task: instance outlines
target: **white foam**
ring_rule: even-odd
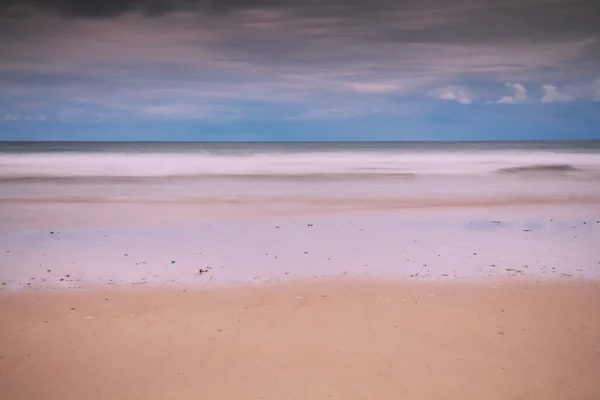
[[[108,153],[18,154],[0,154],[0,179],[37,178],[131,177],[136,178],[165,177],[238,176],[287,176],[353,174],[391,175],[398,174],[433,175],[452,175],[491,174],[503,169],[533,166],[569,166],[575,169],[600,174],[600,154],[538,151],[510,151],[451,152],[447,151],[409,152],[365,152],[271,153],[260,153],[241,155],[201,153],[148,153],[138,154]]]

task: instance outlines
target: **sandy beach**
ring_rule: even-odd
[[[430,399],[595,399],[600,392],[600,255],[596,243],[600,230],[595,205],[435,208],[349,212],[238,215],[205,217],[189,214],[185,220],[158,208],[145,223],[111,205],[99,213],[86,213],[72,205],[70,214],[54,212],[28,219],[18,204],[2,210],[13,217],[0,231],[4,248],[0,256],[0,394],[6,399],[184,399],[188,398],[251,399],[390,399],[407,398]]]
[[[566,206],[473,207],[326,213],[233,215],[207,218],[189,213],[185,220],[165,211],[149,214],[150,221],[143,222],[111,205],[103,214],[80,212],[73,206],[70,214],[51,213],[27,221],[18,205],[3,211],[17,217],[1,231],[3,243],[0,298],[0,391],[6,399],[183,399],[187,398],[254,399],[361,399],[374,398],[467,399],[595,399],[600,392],[600,282],[600,259],[596,242],[600,229],[595,206]]]
[[[268,0],[0,0],[0,400],[600,400],[600,0]]]
[[[330,146],[313,153],[294,147],[237,154],[246,147],[205,150],[169,149],[170,143],[141,152],[127,144],[105,152],[79,144],[70,151],[43,151],[40,156],[7,152],[0,159],[4,164],[0,189],[0,398],[5,399],[425,399],[600,399],[600,209],[596,153],[534,152],[540,165],[528,165],[531,153],[518,150],[403,150],[342,150]]]
[[[0,295],[0,392],[5,399],[177,399],[208,398],[231,399],[371,399],[417,398],[422,399],[596,399],[600,391],[600,316],[600,285],[592,282],[486,282],[463,284],[388,282],[373,280],[338,279],[305,281],[287,284],[204,289],[133,289],[38,292]]]

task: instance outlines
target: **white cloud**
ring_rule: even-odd
[[[4,121],[15,121],[20,119],[19,115],[12,114],[8,113],[6,113],[3,118]]]
[[[24,120],[31,121],[46,121],[47,118],[45,114],[41,114],[37,115],[28,115],[23,118]]]
[[[543,103],[547,103],[568,102],[573,101],[573,97],[567,94],[560,92],[556,86],[549,84],[545,84],[541,86],[543,91],[543,96],[541,100]]]
[[[522,84],[518,83],[506,83],[505,85],[510,88],[513,92],[513,96],[505,96],[498,100],[498,103],[505,104],[513,104],[522,103],[526,101],[528,96],[528,92],[526,88]]]
[[[19,120],[30,121],[45,121],[48,119],[47,118],[46,114],[32,115],[22,115],[16,114],[6,113],[3,118],[3,121],[15,121]]]
[[[431,92],[430,91],[430,95],[438,98],[442,100],[455,101],[459,102],[461,104],[471,104],[472,100],[465,89],[461,87],[447,87]]]

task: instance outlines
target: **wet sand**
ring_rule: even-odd
[[[377,278],[456,281],[476,279],[523,277],[535,279],[600,279],[600,273],[600,206],[531,206],[520,205],[512,207],[431,208],[321,214],[258,215],[241,218],[237,215],[204,217],[192,213],[180,218],[169,212],[170,208],[157,207],[145,223],[117,207],[106,206],[102,214],[72,206],[59,222],[53,213],[31,215],[20,213],[17,207],[11,215],[20,219],[13,223],[0,224],[0,284],[0,292],[50,288],[96,287],[100,285],[131,286],[183,285],[188,286],[257,282],[277,282],[326,276],[347,276]]]
[[[190,399],[207,398],[230,399],[400,399],[594,399],[600,395],[600,284],[587,280],[557,282],[526,280],[483,281],[460,284],[431,282],[342,279],[320,279],[279,284],[201,288],[119,288],[88,290],[25,291],[0,294],[0,392],[2,399]]]

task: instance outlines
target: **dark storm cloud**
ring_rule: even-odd
[[[333,1],[329,0],[321,1],[306,0],[302,1],[282,0],[147,0],[109,0],[103,1],[99,0],[93,1],[79,0],[3,0],[1,6],[5,11],[9,12],[26,7],[33,7],[40,10],[67,15],[85,17],[95,17],[99,18],[116,16],[131,11],[143,11],[158,15],[182,9],[194,8],[209,13],[227,13],[243,9],[260,8],[294,9],[299,11],[306,12],[318,8],[323,12],[331,13],[332,11],[341,12],[353,11],[360,8],[369,9],[404,3],[381,0],[374,2],[371,7],[365,2],[349,1],[345,0]]]
[[[600,1],[592,0],[367,0],[136,0],[2,0],[1,7],[4,13],[16,15],[21,10],[34,10],[74,17],[103,18],[118,16],[130,12],[141,12],[153,17],[183,10],[194,10],[207,14],[224,14],[256,9],[263,9],[283,11],[299,17],[326,17],[337,18],[337,23],[354,29],[357,35],[389,40],[440,41],[495,41],[521,37],[528,40],[576,37],[600,34]]]
[[[113,17],[126,12],[141,10],[148,12],[161,13],[167,12],[174,9],[174,3],[163,1],[131,0],[119,0],[89,1],[67,0],[2,0],[2,8],[5,13],[17,16],[33,11],[43,11],[57,14],[65,16],[98,18]]]
[[[529,97],[503,103],[524,103],[534,96],[541,100],[544,84],[556,87],[550,99],[596,98],[590,87],[600,70],[600,1],[592,0],[306,0],[302,1],[260,0],[112,0],[104,1],[60,0],[0,0],[0,100],[14,107],[4,112],[16,113],[20,104],[29,104],[33,98],[48,104],[68,104],[72,116],[75,103],[86,109],[101,108],[105,116],[112,109],[124,114],[138,113],[177,117],[216,114],[240,116],[239,107],[255,112],[248,102],[288,104],[298,110],[301,118],[320,118],[346,116],[363,112],[401,113],[399,103],[407,98],[435,98],[469,105],[478,101],[508,99],[517,83],[525,85]]]

